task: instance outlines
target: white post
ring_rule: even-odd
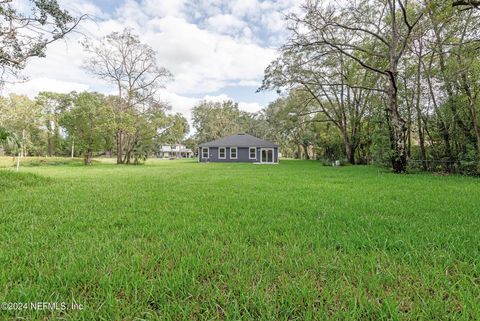
[[[74,140],[72,140],[71,156],[72,160],[74,157]]]

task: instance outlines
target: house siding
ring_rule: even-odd
[[[260,162],[260,153],[261,147],[256,147],[257,151],[256,155],[256,159],[249,159],[249,147],[238,147],[237,155],[237,159],[230,159],[230,147],[226,147],[226,159],[219,159],[219,147],[209,147],[209,162],[244,162],[251,163]],[[274,151],[274,163],[278,163],[278,147],[272,147]],[[202,149],[200,146],[199,151],[199,155],[198,160],[202,162]]]

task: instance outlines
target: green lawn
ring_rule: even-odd
[[[78,164],[24,167],[20,176],[8,169],[0,169],[0,302],[74,302],[84,305],[84,310],[0,311],[0,318],[91,320],[240,320],[323,320],[327,319],[368,320],[404,319],[419,320],[480,320],[480,181],[474,178],[421,175],[395,175],[374,167],[322,167],[318,162],[284,161],[278,165],[265,166],[246,164],[199,164],[192,161],[156,161],[143,166],[119,166],[99,163],[87,168]]]

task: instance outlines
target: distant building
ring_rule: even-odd
[[[279,163],[279,158],[278,145],[250,135],[244,133],[240,133],[235,135],[230,136],[213,141],[204,143],[199,145],[199,153],[198,160],[201,162],[240,162],[263,163],[270,164]]]
[[[174,144],[172,145],[162,145],[159,150],[156,157],[161,158],[171,159],[174,158],[192,158],[194,154],[192,150],[185,147],[187,146],[180,144]]]

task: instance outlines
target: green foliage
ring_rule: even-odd
[[[247,131],[251,115],[246,112],[240,111],[237,103],[230,101],[217,102],[205,101],[194,107],[192,112],[193,126],[196,130],[196,137],[199,142],[205,142],[221,138],[222,137],[238,133]]]
[[[55,41],[64,37],[73,30],[81,19],[74,18],[66,11],[61,8],[56,0],[34,0],[26,1],[25,6],[20,6],[22,10],[10,0],[6,1],[0,1],[0,41],[1,45],[0,54],[0,72],[1,70],[0,85],[3,81],[5,76],[12,75],[16,76],[18,70],[24,68],[28,58],[33,57],[44,57],[47,45]]]
[[[159,143],[164,144],[176,144],[182,142],[185,138],[185,137],[189,132],[189,125],[187,120],[182,114],[179,113],[166,117],[165,121],[168,125],[161,134],[158,139]]]
[[[26,155],[38,152],[40,142],[43,140],[41,128],[40,130],[42,116],[41,111],[35,103],[26,96],[12,94],[0,101],[0,125],[17,138],[17,141],[20,145],[22,155]],[[6,147],[7,152],[16,153],[17,151],[16,146],[9,146],[14,148]]]
[[[64,94],[49,92],[40,92],[35,99],[35,101],[42,114],[42,121],[46,129],[46,155],[51,156],[65,154],[68,149],[62,136],[61,137],[60,119],[65,112],[72,106],[75,95],[74,93],[68,94]]]
[[[8,131],[6,128],[0,126],[0,147],[7,148],[12,148],[16,149],[20,147],[19,141],[17,136],[13,133]]]
[[[335,6],[324,6],[321,1],[304,1],[303,12],[287,15],[292,35],[280,49],[280,55],[265,69],[265,77],[260,90],[286,91],[285,97],[274,103],[265,111],[266,119],[275,120],[273,129],[282,134],[282,149],[291,153],[293,144],[312,141],[322,159],[347,157],[350,163],[379,164],[392,167],[396,172],[404,172],[409,160],[427,170],[474,174],[480,166],[480,62],[478,51],[478,26],[480,22],[480,10],[471,10],[477,6],[470,1],[448,1],[432,0],[421,2],[368,0],[339,3]],[[315,122],[326,122],[334,126],[315,125],[314,135],[307,134],[305,138],[291,139],[296,136],[286,134],[303,131],[298,115],[305,114],[305,107],[298,103],[286,113],[275,113],[276,109],[289,109],[284,101],[297,92],[299,87],[308,92],[315,108],[306,111],[305,119]],[[338,149],[338,132],[340,132],[343,149]]]
[[[265,120],[268,124],[270,131],[268,135],[273,138],[272,140],[280,142],[282,153],[289,154],[298,158],[308,158],[307,149],[314,145],[318,140],[314,125],[316,122],[314,110],[318,107],[314,104],[311,96],[308,92],[298,89],[292,90],[284,97],[279,98],[268,106],[264,112],[265,116]]]
[[[73,105],[69,110],[62,115],[61,123],[66,129],[69,134],[74,137],[77,148],[84,157],[86,165],[90,165],[94,153],[105,149],[108,137],[113,135],[113,115],[112,111],[106,103],[103,95],[95,93],[84,92],[77,95],[74,100]]]
[[[45,166],[25,169],[43,178],[49,178],[50,183],[16,186],[0,192],[1,241],[0,245],[2,302],[36,302],[40,300],[83,304],[84,311],[0,310],[0,319],[54,320],[58,319],[81,320],[291,320],[476,320],[480,318],[478,275],[480,243],[478,205],[480,194],[478,179],[454,176],[418,175],[394,175],[376,167],[352,166],[333,168],[311,161],[282,161],[276,166],[258,166],[250,164],[200,164],[191,161],[167,162],[147,161],[146,166],[95,165],[91,167],[75,166]]]
[[[391,152],[390,141],[388,125],[385,120],[386,118],[385,112],[379,111],[370,116],[369,122],[372,128],[371,131],[371,136],[372,142],[371,149],[372,163],[378,165],[384,166],[386,167],[390,166]]]

